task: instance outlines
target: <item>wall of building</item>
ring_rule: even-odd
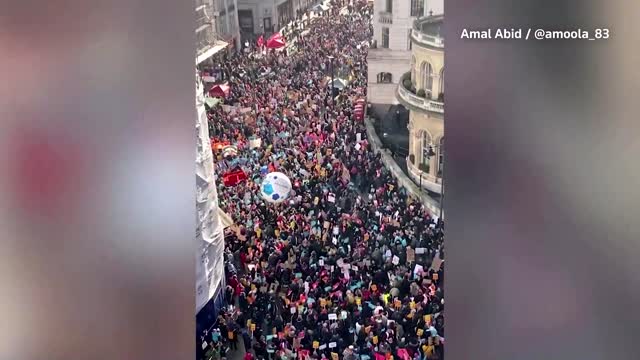
[[[424,15],[427,16],[429,15],[431,10],[433,15],[439,15],[444,14],[444,0],[425,0],[425,11]]]
[[[204,104],[203,84],[200,80],[200,76],[196,72],[196,96],[195,103],[197,111],[197,117],[195,123],[197,137],[196,162],[196,202],[195,206],[196,226],[195,232],[196,248],[196,298],[195,311],[196,315],[209,301],[215,294],[219,292],[224,283],[224,233],[219,214],[218,198],[212,152],[210,142],[207,119]]]
[[[215,9],[219,14],[216,20],[217,24],[218,32],[224,40],[230,43],[232,49],[236,50],[240,48],[240,33],[238,15],[238,7],[237,0],[215,0]]]
[[[291,20],[295,19],[299,10],[304,11],[316,2],[309,0],[236,0],[238,3],[238,8],[244,17],[248,17],[250,11],[253,24],[253,35],[263,34],[265,32],[273,32],[277,31]],[[247,31],[243,31],[243,35],[249,35],[249,31],[248,20],[244,20]],[[265,28],[265,19],[268,19],[266,26],[271,25],[271,28]]]
[[[413,67],[412,74],[412,82],[416,85],[416,89],[419,89],[431,90],[435,97],[441,92],[444,92],[440,80],[443,74],[444,68],[444,51],[423,47],[414,43],[412,51],[411,67]],[[427,63],[431,64],[432,74],[432,86],[430,89],[426,89],[425,86],[426,73],[423,64]]]

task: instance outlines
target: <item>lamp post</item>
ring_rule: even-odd
[[[439,149],[440,154],[442,154],[442,162],[441,166],[438,161],[439,170],[441,173],[441,189],[439,205],[439,215],[441,219],[443,213],[444,193],[444,157],[443,146],[439,145],[430,144],[428,150],[426,154],[427,159],[429,159],[437,154],[432,150],[435,148]],[[422,177],[423,173],[421,170],[419,179],[420,189],[422,189]],[[437,179],[437,174],[436,177]]]

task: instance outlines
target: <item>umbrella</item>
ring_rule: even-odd
[[[214,86],[209,92],[209,93],[212,97],[216,97],[223,98],[229,95],[230,91],[230,87],[227,82],[223,84],[219,84]]]
[[[278,49],[286,46],[286,43],[284,39],[280,33],[276,33],[268,39],[266,43],[266,47],[270,49]]]

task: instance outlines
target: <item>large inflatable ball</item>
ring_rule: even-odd
[[[285,174],[278,172],[271,172],[266,175],[263,180],[261,186],[261,193],[264,199],[269,202],[275,203],[279,203],[285,200],[289,197],[290,192],[292,188],[292,184],[289,178]]]

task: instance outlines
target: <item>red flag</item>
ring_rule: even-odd
[[[257,42],[257,46],[261,48],[264,44],[264,38],[262,34],[258,39]]]

